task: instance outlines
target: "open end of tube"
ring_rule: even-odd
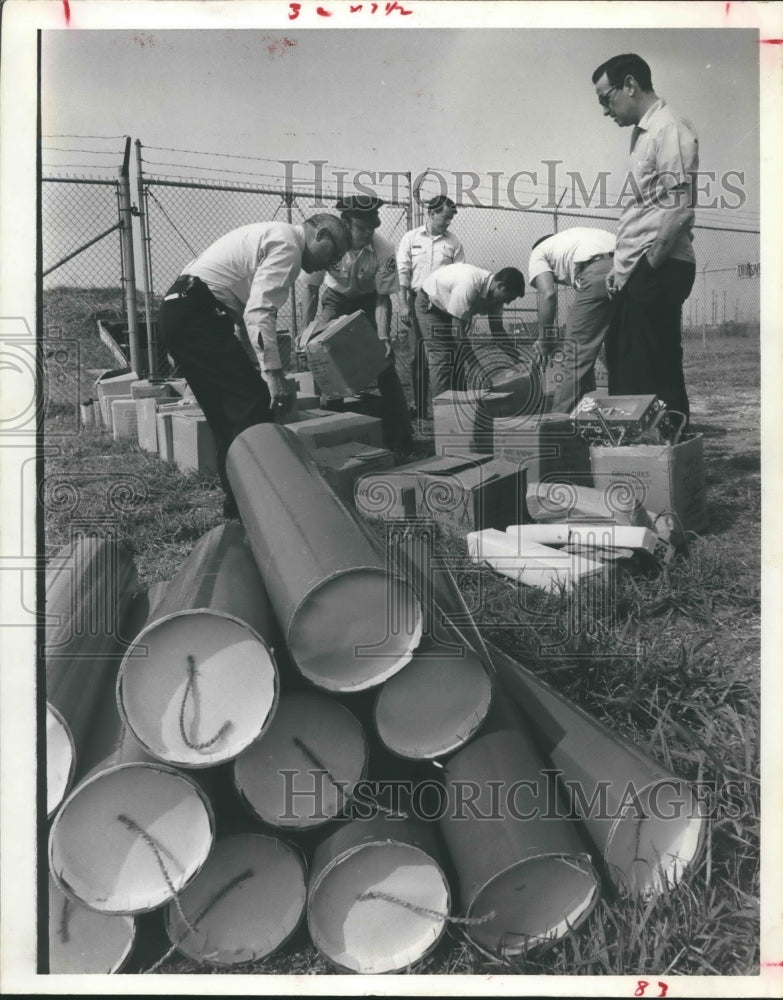
[[[131,913],[152,910],[172,898],[171,884],[178,893],[199,870],[209,854],[213,837],[212,817],[199,789],[183,775],[151,765],[129,764],[104,772],[77,787],[63,805],[52,826],[49,845],[50,869],[61,889],[96,910],[106,913]],[[149,845],[152,840],[159,854]],[[145,831],[146,838],[135,828]]]
[[[308,908],[308,923],[312,939],[321,952],[336,965],[358,973],[381,974],[406,968],[423,957],[437,942],[445,928],[445,920],[416,910],[420,908],[448,915],[450,902],[448,886],[440,869],[424,852],[404,844],[372,843],[347,853],[324,872],[312,888]],[[400,901],[358,898],[369,893],[380,893]]]
[[[75,762],[75,753],[72,738],[67,726],[58,712],[47,704],[46,709],[47,795],[47,813],[50,818],[64,799],[73,777]]]
[[[304,911],[306,896],[305,874],[302,863],[294,851],[278,839],[262,835],[247,834],[227,837],[216,844],[204,868],[180,897],[180,905],[196,933],[189,932],[173,904],[169,904],[166,915],[167,932],[180,951],[196,960],[219,965],[230,965],[265,958],[283,944],[296,928]]]
[[[650,896],[662,892],[665,886],[675,887],[696,857],[701,846],[704,819],[700,805],[693,795],[687,783],[668,778],[643,789],[638,796],[638,805],[630,803],[614,827],[605,851],[605,860],[614,881],[623,889],[635,894]]]
[[[416,651],[411,662],[385,684],[379,693],[375,708],[375,721],[380,738],[390,751],[407,758],[433,758],[457,749],[469,740],[482,723],[488,711],[492,692],[491,681],[479,658],[466,648],[463,655],[444,655],[440,648],[428,644]]]
[[[233,766],[235,784],[243,797],[260,819],[276,827],[306,828],[320,825],[340,813],[355,784],[364,776],[367,764],[368,750],[362,727],[350,711],[332,697],[310,692],[285,695],[281,698],[272,722],[263,736],[236,759]]]
[[[574,857],[551,855],[528,860],[513,866],[496,876],[481,890],[470,908],[470,916],[477,918],[494,911],[495,919],[468,927],[470,936],[480,946],[506,957],[518,956],[536,945],[554,942],[583,921],[597,901],[599,892],[597,879],[592,869]]]
[[[147,657],[129,657],[123,665],[119,688],[123,712],[134,735],[156,758],[184,766],[211,766],[233,758],[259,737],[272,715],[277,695],[276,667],[268,649],[247,626],[224,616],[206,611],[173,616],[153,625],[139,637],[136,644],[148,647]]]
[[[119,971],[129,956],[134,943],[136,927],[134,918],[126,915],[108,915],[96,912],[66,897],[58,888],[50,875],[49,882],[49,971],[53,974],[111,974]]]
[[[308,594],[296,610],[289,627],[289,648],[302,674],[316,686],[334,692],[356,692],[368,689],[387,680],[409,662],[421,638],[422,628],[421,608],[410,587],[403,581],[380,569],[358,568],[331,577]]]

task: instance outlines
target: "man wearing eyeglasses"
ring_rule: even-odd
[[[396,370],[394,353],[391,342],[391,295],[399,291],[395,247],[389,240],[377,231],[380,225],[379,208],[383,202],[368,195],[353,195],[340,199],[336,206],[351,237],[350,245],[340,260],[324,272],[311,273],[305,280],[305,324],[310,324],[315,318],[319,302],[319,287],[323,285],[320,303],[322,321],[327,322],[361,309],[372,324],[385,347],[389,365],[377,376],[377,383],[382,399],[383,444],[388,448],[403,452],[411,448],[413,433],[406,397]]]
[[[225,472],[226,453],[233,439],[249,426],[274,420],[275,410],[288,406],[288,391],[277,344],[276,325],[278,310],[284,306],[300,270],[310,273],[332,265],[342,257],[350,243],[350,235],[339,217],[321,212],[299,225],[276,222],[255,223],[233,230],[216,241],[186,267],[164,297],[158,316],[158,331],[167,350],[188,383],[214,434],[219,475],[225,492],[224,516],[236,516],[236,506]],[[243,329],[257,357],[256,366],[235,332],[235,325]]]
[[[698,161],[698,139],[694,126],[654,93],[649,65],[637,54],[621,54],[610,59],[595,69],[592,79],[603,114],[621,127],[632,126],[629,171],[622,189],[629,195],[619,222],[613,268],[607,276],[607,289],[616,302],[616,310],[605,342],[610,394],[655,394],[670,407],[688,416],[689,408],[682,363],[681,306],[689,296],[695,277],[695,257],[692,245],[693,209]]]

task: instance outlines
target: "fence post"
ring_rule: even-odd
[[[136,149],[138,214],[141,238],[143,289],[148,351],[148,365],[150,377],[154,380],[158,375],[157,340],[152,318],[152,302],[151,273],[148,256],[150,241],[145,201],[141,149],[141,142],[137,138],[135,142]]]
[[[568,189],[565,186],[563,191],[555,206],[553,213],[553,233],[557,235],[558,229],[558,211]],[[554,325],[557,327],[559,336],[559,315],[560,293],[560,289],[558,289],[555,299],[555,304]]]
[[[129,169],[131,138],[127,136],[123,163],[119,170],[119,205],[124,267],[123,279],[130,348],[130,368],[141,377],[140,357],[136,303],[136,293],[132,225],[132,216],[130,192]]]
[[[706,350],[706,261],[702,269],[703,284],[702,291],[702,342],[703,350]]]
[[[412,176],[411,172],[404,173],[408,183],[408,194],[409,192],[408,202],[406,206],[406,217],[407,231],[414,229],[414,210],[412,184]]]
[[[294,357],[297,349],[298,337],[297,302],[295,288],[295,283],[293,283],[290,291],[291,311],[292,320],[291,321],[291,345]],[[286,206],[287,223],[292,224],[293,222],[292,208],[294,196],[292,191],[286,190],[284,198]]]

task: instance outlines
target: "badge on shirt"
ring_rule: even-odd
[[[390,274],[396,270],[396,261],[394,257],[388,257],[386,264],[386,269]]]

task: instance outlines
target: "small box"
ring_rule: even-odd
[[[513,393],[498,393],[482,391],[452,391],[438,395],[433,401],[434,432],[436,455],[451,455],[473,453],[493,454],[493,422],[495,418],[515,415],[515,402]]]
[[[135,400],[137,419],[137,433],[139,446],[145,451],[158,452],[158,413],[163,412],[179,412],[184,408],[199,409],[194,399],[190,402],[170,396],[162,397],[146,396]],[[170,456],[165,460],[170,460]]]
[[[288,424],[290,430],[297,434],[310,452],[323,447],[330,447],[350,442],[356,442],[381,448],[383,443],[382,438],[382,420],[353,413],[327,413],[323,416],[323,411],[304,411],[299,414],[300,419]]]
[[[320,390],[317,390],[315,380],[311,372],[307,371],[298,371],[293,375],[294,379],[297,384],[297,392],[306,395],[311,395],[320,400]]]
[[[107,401],[111,400],[111,425],[113,439],[130,438],[137,439],[137,423],[136,402],[130,397],[107,397]]]
[[[164,398],[172,398],[177,395],[169,382],[152,382],[147,379],[141,379],[131,383],[130,388],[131,399],[137,399],[153,397]]]
[[[356,480],[367,474],[393,468],[394,458],[391,452],[385,449],[354,442],[350,442],[345,444],[317,449],[313,456],[324,477],[337,494],[352,506],[354,502],[354,489]]]
[[[452,530],[463,533],[488,528],[505,529],[506,525],[521,523],[529,519],[525,502],[526,484],[526,471],[509,463],[494,459],[479,463],[462,463],[457,459],[448,459],[444,457],[440,469],[431,464],[417,475],[417,515],[431,519]]]
[[[124,394],[109,394],[103,396],[100,400],[100,406],[102,413],[102,418],[104,426],[113,434],[113,403],[118,400],[123,400],[128,402],[132,402],[130,395]]]
[[[408,520],[416,518],[416,484],[415,477],[408,474],[397,475],[398,469],[392,469],[387,472],[361,475],[354,483],[354,503],[358,512],[368,518],[377,518],[385,520]]]
[[[374,381],[388,364],[385,349],[372,325],[360,309],[349,316],[338,317],[308,341],[305,348],[308,360],[308,366],[322,394],[343,396],[353,395]]]
[[[672,512],[679,520],[682,530],[701,531],[707,527],[706,481],[703,448],[703,437],[699,434],[674,445],[591,446],[590,451],[593,476],[618,487],[632,483],[636,492],[640,490],[645,508],[658,514]]]
[[[467,539],[469,555],[475,563],[488,565],[496,572],[521,584],[537,587],[551,593],[557,593],[562,589],[569,590],[586,578],[605,575],[605,569],[602,563],[581,553],[575,553],[557,549],[532,541],[525,541],[521,536],[494,530],[468,532]]]
[[[80,410],[81,422],[83,426],[95,426],[95,401],[91,399],[80,404]]]
[[[175,403],[157,404],[157,411],[155,417],[158,455],[162,461],[174,461],[172,419],[173,414],[182,412],[186,409],[192,413],[202,414],[201,409],[194,403],[189,403],[184,399]]]
[[[528,483],[544,479],[554,479],[588,486],[592,484],[589,448],[587,442],[577,434],[573,423],[567,414],[550,413],[530,416],[497,417],[493,422],[493,452],[496,458],[517,464],[526,469]]]
[[[320,397],[315,395],[305,393],[298,391],[296,395],[296,407],[298,412],[319,408],[320,402]]]
[[[641,433],[649,427],[658,412],[658,400],[656,395],[634,395],[612,396],[593,391],[585,395],[577,404],[572,414],[578,425],[599,427],[599,421],[595,411],[600,411],[607,424],[618,431],[624,427],[629,434]]]
[[[202,411],[184,410],[180,412],[171,412],[172,443],[173,459],[178,468],[183,472],[194,471],[208,475],[216,475],[218,470],[214,436]]]

